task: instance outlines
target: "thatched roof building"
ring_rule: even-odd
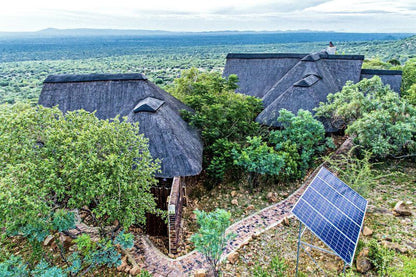
[[[198,132],[187,124],[180,116],[180,111],[189,108],[181,102],[149,81],[142,74],[90,74],[86,75],[59,75],[49,76],[45,81],[38,103],[47,107],[58,105],[63,112],[80,109],[92,112],[96,110],[96,116],[101,119],[111,119],[118,115],[127,116],[127,120],[133,122],[139,122],[140,132],[149,139],[149,150],[153,157],[161,160],[161,172],[155,177],[170,178],[177,176],[191,176],[199,174],[202,169],[202,143]]]
[[[255,120],[266,125],[279,127],[281,125],[277,121],[280,109],[284,108],[295,113],[300,109],[308,110],[313,112],[313,108],[317,107],[320,102],[325,102],[328,94],[340,91],[347,81],[359,82],[362,78],[370,78],[375,75],[379,75],[384,83],[390,85],[393,90],[400,93],[401,71],[367,70],[362,70],[363,55],[330,55],[325,51],[311,54],[228,54],[223,76],[235,74],[239,77],[239,88],[237,92],[261,98],[265,107]],[[331,125],[329,120],[322,120],[327,131],[337,131]]]
[[[361,72],[360,80],[365,79],[363,78],[369,79],[376,75],[379,76],[384,84],[389,84],[392,90],[400,94],[401,85],[402,79],[402,71],[398,70],[382,70],[366,69],[362,69]]]

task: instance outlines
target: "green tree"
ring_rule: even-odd
[[[230,154],[230,149],[237,144],[243,144],[247,136],[254,136],[260,134],[262,129],[260,125],[254,121],[259,112],[262,110],[261,100],[256,98],[240,94],[235,92],[237,85],[238,78],[234,75],[229,76],[228,79],[223,78],[219,72],[204,73],[193,67],[192,69],[183,71],[180,78],[174,80],[174,84],[168,88],[169,92],[189,106],[194,109],[194,112],[183,111],[183,117],[192,125],[201,130],[202,138],[204,142],[204,163],[209,175],[217,181],[221,181],[228,170],[234,169],[233,164],[233,160]]]
[[[416,58],[412,58],[412,59],[407,60],[403,67],[402,80],[402,85],[401,89],[403,97],[407,97],[409,93],[414,92],[414,90],[410,90],[412,85],[416,84]],[[415,97],[413,94],[413,98]]]
[[[100,251],[116,249],[112,246],[119,230],[126,229],[134,223],[145,223],[145,212],[156,212],[155,203],[149,188],[155,184],[154,174],[159,167],[150,155],[146,138],[138,133],[140,127],[118,119],[110,120],[99,120],[93,114],[80,110],[64,114],[57,108],[33,107],[27,104],[18,103],[14,105],[0,105],[0,226],[10,235],[23,235],[35,243],[41,243],[49,233],[65,231],[75,226],[75,216],[68,209],[82,210],[90,215],[95,226],[99,227],[100,235],[103,240]],[[112,225],[111,229],[105,227]]]
[[[235,237],[235,233],[225,233],[230,224],[231,213],[221,209],[217,209],[214,211],[209,213],[197,210],[195,211],[197,222],[200,227],[197,233],[192,236],[191,240],[194,244],[197,251],[204,255],[208,262],[211,266],[215,276],[219,276],[219,263],[221,258],[221,254],[223,253],[228,242]]]
[[[374,155],[378,157],[394,156],[406,154],[412,155],[416,154],[416,109],[405,100],[400,98],[398,94],[391,90],[388,86],[384,86],[380,78],[377,75],[369,80],[365,79],[356,84],[349,82],[343,87],[342,91],[337,93],[328,95],[328,103],[320,103],[316,115],[331,118],[336,125],[341,129],[345,129],[346,133],[355,137],[354,142],[359,145],[365,150],[369,150]]]

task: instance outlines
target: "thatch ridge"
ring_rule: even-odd
[[[226,59],[272,59],[291,58],[301,59],[304,57],[308,55],[309,54],[293,53],[231,53],[227,54]]]
[[[156,174],[157,177],[168,178],[176,176],[191,176],[199,174],[202,169],[202,141],[197,130],[188,125],[180,116],[181,110],[192,110],[174,97],[146,79],[120,80],[78,82],[65,82],[51,83],[45,82],[39,99],[39,104],[47,107],[58,106],[64,112],[81,109],[95,113],[98,118],[105,119],[111,119],[118,115],[125,117],[131,122],[139,122],[139,129],[142,134],[149,139],[149,150],[153,157],[161,160],[162,172]],[[135,113],[134,108],[142,101],[150,97],[165,102],[154,112],[139,111]]]
[[[148,80],[143,74],[135,73],[127,73],[125,74],[79,74],[77,75],[73,74],[51,75],[45,79],[44,83],[57,83],[78,82],[84,82],[107,81],[111,81],[134,80]]]
[[[361,74],[381,75],[402,75],[403,72],[400,70],[389,70],[371,69],[362,69],[361,72]]]

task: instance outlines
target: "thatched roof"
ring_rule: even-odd
[[[47,107],[58,105],[63,112],[80,109],[86,110],[91,112],[96,111],[96,117],[103,119],[111,119],[118,115],[127,116],[127,120],[133,122],[139,122],[140,132],[149,139],[149,150],[153,157],[161,159],[161,172],[156,175],[157,177],[170,178],[176,176],[190,176],[199,174],[202,169],[202,143],[198,132],[187,124],[180,116],[181,109],[190,110],[187,106],[149,81],[142,74],[92,74],[88,75],[61,75],[49,76],[45,81],[38,103]]]
[[[235,73],[239,78],[239,79],[237,92],[262,98],[267,91],[295,65],[299,61],[307,54],[227,54],[227,61],[224,70],[224,76],[228,76]]]
[[[396,92],[400,94],[401,90],[400,91],[402,79],[402,71],[398,70],[380,70],[366,69],[362,69],[361,74],[361,80],[365,78],[369,79],[376,75],[380,77],[383,83],[383,84],[387,85],[386,84],[390,85],[391,89]]]
[[[224,73],[225,77],[236,73],[240,87],[238,92],[258,97],[262,99],[265,108],[256,119],[257,122],[270,126],[281,126],[277,120],[279,110],[283,108],[296,113],[300,109],[308,110],[312,112],[314,108],[318,106],[320,102],[326,102],[327,94],[339,92],[347,81],[359,82],[365,76],[371,73],[379,75],[385,83],[389,83],[394,88],[400,87],[401,79],[396,71],[374,71],[370,72],[361,69],[364,58],[364,55],[329,55],[326,51],[310,54],[228,54]],[[322,119],[327,131],[336,131],[327,120]]]

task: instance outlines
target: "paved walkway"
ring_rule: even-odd
[[[292,216],[291,210],[309,183],[313,174],[311,174],[311,177],[296,191],[284,200],[276,204],[270,206],[258,212],[235,223],[228,228],[226,232],[233,232],[237,234],[236,238],[229,243],[221,258],[222,261],[230,254],[236,251],[250,240],[254,234],[259,234],[264,232],[282,222],[283,218]],[[140,260],[144,261],[144,268],[154,276],[192,276],[195,271],[199,269],[204,269],[208,270],[209,266],[203,256],[195,250],[187,254],[176,259],[172,259],[161,253],[145,236],[137,237],[134,254],[136,261]]]

